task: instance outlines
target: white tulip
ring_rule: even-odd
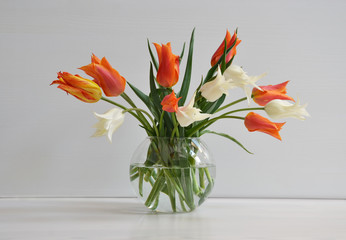
[[[221,72],[220,67],[218,67],[218,70],[216,78],[211,81],[204,84],[200,89],[201,95],[205,98],[210,102],[213,102],[220,98],[223,94],[228,94],[228,91],[231,87],[230,83],[231,79],[226,81],[224,76],[223,76]]]
[[[212,114],[200,113],[201,111],[200,109],[193,107],[196,93],[195,92],[192,98],[187,106],[178,107],[178,109],[176,113],[177,120],[182,127],[186,127],[193,123],[193,122],[203,120],[210,117],[211,115]]]
[[[238,87],[243,89],[247,97],[248,103],[249,104],[250,104],[252,89],[254,87],[262,91],[260,87],[255,84],[258,80],[266,75],[266,73],[256,76],[248,76],[240,66],[235,65],[231,65],[225,70],[224,75],[226,81],[230,80],[230,88],[234,88]]]
[[[107,135],[109,141],[112,142],[112,134],[121,126],[124,121],[125,114],[124,114],[122,109],[116,108],[114,108],[110,110],[103,114],[94,113],[94,114],[99,120],[99,122],[92,127],[96,128],[96,132],[92,135],[92,137],[96,137],[101,136],[108,134]]]
[[[299,99],[297,99],[297,100],[294,104],[284,100],[275,99],[266,104],[264,108],[269,117],[273,118],[274,119],[278,119],[290,117],[295,118],[302,120],[306,120],[306,117],[310,116],[306,109],[307,104],[303,105],[299,105]]]

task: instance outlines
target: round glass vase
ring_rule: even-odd
[[[138,147],[133,154],[130,165],[130,178],[131,184],[138,198],[150,209],[154,211],[170,213],[179,212],[189,212],[194,210],[204,202],[213,189],[214,185],[216,170],[214,162],[206,145],[200,138],[179,138],[157,137],[147,137]]]

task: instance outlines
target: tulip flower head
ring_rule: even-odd
[[[231,88],[235,88],[238,87],[243,89],[246,95],[249,105],[250,103],[251,95],[251,91],[252,89],[249,85],[256,88],[260,90],[262,90],[261,88],[256,85],[256,83],[259,79],[263,78],[266,74],[265,73],[257,76],[248,76],[240,66],[235,65],[231,65],[225,70],[224,75],[226,80],[230,79],[231,81]]]
[[[58,75],[58,80],[53,81],[51,84],[59,84],[58,88],[59,88],[72,95],[83,102],[92,103],[99,101],[102,96],[102,93],[100,88],[96,83],[91,80],[83,78],[78,75],[73,75],[67,72],[59,72]]]
[[[281,140],[281,135],[280,137],[279,132],[285,123],[276,123],[272,122],[266,118],[256,113],[252,112],[249,112],[245,118],[244,123],[248,131],[252,132],[257,131],[265,133],[270,135],[280,140]]]
[[[264,106],[271,101],[277,99],[294,101],[294,99],[293,98],[286,95],[286,85],[287,85],[289,81],[288,81],[275,85],[259,86],[263,90],[262,91],[256,88],[253,88],[252,95],[253,95],[253,99],[258,105],[263,106]]]
[[[194,93],[194,94],[188,105],[180,107],[178,107],[178,109],[176,113],[177,121],[179,122],[180,126],[185,127],[189,126],[191,124],[196,121],[200,121],[210,117],[211,115],[212,114],[201,113],[200,114],[201,110],[192,106],[194,106],[194,104],[196,93]]]
[[[81,67],[80,69],[90,76],[94,78],[94,80],[102,89],[106,96],[118,96],[125,91],[126,79],[120,75],[118,71],[113,68],[105,57],[101,60],[92,54],[91,60],[91,64]]]
[[[109,141],[112,142],[112,136],[115,131],[121,126],[124,121],[125,114],[124,116],[123,111],[123,110],[118,108],[114,108],[110,110],[103,114],[94,113],[94,114],[99,120],[99,122],[92,127],[96,128],[96,132],[91,136],[93,137],[97,137],[101,136],[106,135]]]
[[[224,76],[223,76],[219,67],[218,69],[217,76],[212,80],[204,84],[200,89],[201,95],[205,98],[210,102],[213,102],[220,98],[223,94],[228,94],[228,90],[232,87],[232,84],[230,79],[226,80]]]
[[[162,107],[163,110],[169,112],[177,112],[178,108],[178,101],[182,98],[180,97],[178,98],[177,99],[173,89],[172,93],[164,97],[161,103]]]
[[[158,83],[159,84],[164,87],[169,88],[173,86],[178,82],[179,76],[179,56],[173,54],[171,48],[171,44],[169,43],[160,45],[156,43],[154,43],[154,44],[156,48],[159,60],[159,66],[157,74],[156,79]]]
[[[237,38],[237,35],[236,30],[231,38],[231,35],[229,31],[227,30],[225,38],[222,42],[219,47],[213,55],[211,59],[211,66],[213,66],[218,63],[219,59],[220,59],[224,52],[225,44],[225,40],[226,42],[226,46],[227,50],[229,48],[235,43],[235,44],[226,57],[226,63],[228,63],[236,54],[236,50],[237,44],[238,46],[241,41],[241,40]]]
[[[293,104],[289,102],[284,100],[277,99],[271,101],[267,104],[266,104],[264,108],[269,117],[273,118],[274,119],[289,118],[290,117],[295,118],[300,120],[304,120],[307,118],[306,117],[310,116],[306,109],[307,105],[308,104],[302,105],[299,104],[299,99]]]

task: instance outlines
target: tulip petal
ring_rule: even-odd
[[[164,44],[161,46],[155,43],[154,44],[155,46],[158,54],[159,60],[159,66],[157,74],[156,79],[158,83],[159,84],[164,87],[169,88],[173,86],[178,82],[179,76],[179,56],[173,54],[172,52],[170,43]]]
[[[294,99],[293,98],[286,95],[286,85],[287,85],[289,81],[288,81],[275,85],[259,86],[263,90],[258,90],[254,88],[252,92],[253,98],[253,99],[258,105],[263,106],[264,106],[271,101],[277,99],[294,101]]]
[[[187,106],[179,107],[176,113],[177,120],[182,127],[186,127],[193,123],[194,122],[203,120],[210,117],[212,115],[210,114],[204,113],[200,113],[201,111],[200,109],[193,107],[195,99],[196,93],[196,91],[193,96]]]
[[[218,69],[217,76],[213,80],[206,83],[200,88],[201,95],[205,98],[210,102],[213,102],[220,98],[223,94],[228,94],[228,90],[232,87],[230,80],[227,80],[227,82],[221,72],[220,67],[218,67]]]
[[[51,84],[59,84],[58,88],[72,95],[78,99],[85,102],[90,103],[97,102],[102,97],[102,93],[100,88],[96,83],[91,80],[83,78],[78,75],[73,75],[69,73],[65,72],[59,72],[58,75],[58,80],[53,81]]]
[[[226,34],[226,35],[224,39],[221,43],[218,49],[216,50],[211,59],[211,66],[213,66],[218,63],[219,59],[220,59],[224,52],[225,44],[225,40],[226,42],[226,47],[227,49],[231,47],[234,44],[233,48],[230,51],[227,55],[226,58],[226,63],[228,63],[236,54],[236,48],[238,44],[242,41],[237,38],[237,35],[236,30],[231,38],[230,32],[227,29]]]
[[[308,104],[302,105],[300,105],[299,97],[298,99],[297,97],[297,101],[293,104],[287,101],[278,99],[273,100],[266,104],[264,108],[269,117],[275,119],[290,118],[288,117],[295,118],[300,120],[304,120],[307,119],[305,118],[310,116],[306,109],[307,105]]]
[[[121,109],[117,108],[114,108],[102,114],[94,113],[94,115],[98,118],[99,122],[92,126],[97,129],[96,130],[92,137],[97,137],[101,136],[106,135],[109,141],[112,142],[112,136],[115,131],[121,126],[124,120],[124,115]]]
[[[176,112],[178,108],[178,101],[183,97],[176,98],[176,96],[173,89],[172,93],[164,97],[161,103],[162,107],[163,110],[167,112]]]
[[[257,131],[265,133],[270,135],[280,140],[281,140],[281,136],[280,136],[279,132],[285,123],[276,123],[272,122],[266,118],[256,113],[253,112],[249,112],[245,118],[244,123],[248,131],[252,132]]]
[[[91,64],[86,65],[79,68],[82,70],[88,75],[94,78],[94,81],[101,87],[104,92],[106,96],[117,96],[124,92],[126,83],[126,79],[120,75],[118,71],[113,68],[104,56],[101,60],[92,53]]]

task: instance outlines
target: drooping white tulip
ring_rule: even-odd
[[[122,109],[117,108],[113,108],[103,114],[94,113],[94,114],[99,120],[100,121],[93,126],[96,130],[92,137],[96,137],[106,135],[107,133],[107,137],[110,142],[112,142],[112,134],[121,126],[124,121],[125,114],[124,114]]]
[[[204,84],[200,89],[201,95],[205,98],[210,102],[213,102],[220,98],[223,94],[228,94],[228,91],[231,87],[231,80],[226,81],[224,76],[223,76],[221,72],[220,67],[218,67],[218,70],[216,78],[211,81]]]
[[[240,66],[235,65],[231,65],[225,70],[224,75],[226,81],[231,80],[230,83],[230,88],[234,88],[238,87],[243,89],[247,97],[248,103],[250,104],[252,89],[254,87],[262,91],[260,87],[255,84],[258,80],[266,75],[266,73],[256,76],[248,76]]]
[[[307,104],[303,105],[299,105],[299,99],[297,99],[295,103],[291,103],[291,102],[285,100],[275,99],[266,104],[264,108],[269,117],[276,119],[286,118],[290,117],[300,119],[298,120],[303,120],[307,119],[305,118],[311,115],[306,111]]]
[[[176,113],[177,120],[182,127],[186,127],[193,123],[193,122],[203,120],[210,117],[211,115],[212,114],[200,113],[201,111],[200,109],[193,107],[194,103],[194,98],[195,100],[196,93],[194,93],[194,94],[188,105],[180,107],[178,107],[178,109]]]

